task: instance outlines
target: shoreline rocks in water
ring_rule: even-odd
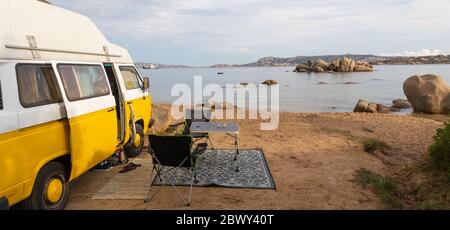
[[[371,102],[370,101],[367,108],[367,112],[370,113],[377,113],[378,111],[377,103]]]
[[[268,85],[269,86],[278,84],[278,82],[274,80],[265,80],[262,84]]]
[[[400,110],[399,108],[391,107],[381,104],[376,103],[374,102],[370,102],[366,100],[362,99],[360,99],[356,105],[353,111],[353,112],[360,113],[386,113],[395,112]]]
[[[433,75],[429,74],[420,76],[419,75],[413,76],[409,78],[404,82],[403,89],[406,96],[409,102],[411,102],[414,111],[419,112],[431,114],[446,114],[450,113],[450,88],[441,77],[437,75]]]
[[[313,72],[318,73],[331,72],[329,73],[338,72],[369,72],[373,71],[373,66],[368,63],[369,62],[356,61],[350,58],[338,58],[332,62],[328,63],[322,60],[317,60],[313,62],[309,61],[305,64],[300,64],[295,68],[294,72],[306,72],[310,73]]]
[[[360,99],[356,105],[353,111],[356,112],[367,112],[367,110],[369,102],[366,100]]]
[[[395,99],[397,100],[393,100],[392,103],[393,104],[392,107],[394,108],[401,109],[412,108],[412,107],[411,103],[407,100],[403,99]]]

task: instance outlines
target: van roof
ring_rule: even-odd
[[[36,0],[0,0],[0,46],[0,59],[13,60],[58,60],[71,61],[104,62],[134,63],[126,49],[109,42],[95,25],[88,17]]]

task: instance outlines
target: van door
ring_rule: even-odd
[[[72,172],[71,179],[77,177],[94,166],[112,155],[115,150],[117,143],[117,124],[115,99],[111,92],[104,68],[101,64],[58,64],[57,67],[61,82],[63,86],[65,94],[64,100],[70,127],[70,141],[71,155],[73,167]]]
[[[142,129],[145,134],[148,129],[148,124],[150,119],[151,113],[151,106],[149,94],[148,89],[143,89],[143,81],[141,77],[136,69],[133,65],[119,65],[119,72],[121,77],[122,85],[122,90],[124,93],[124,97],[126,102],[125,107],[127,121],[133,120],[137,123],[138,129]],[[143,136],[142,138],[137,130],[134,135],[134,139],[132,141],[133,135],[126,135],[127,139],[129,140],[128,147],[133,147],[136,153],[142,149],[143,143]],[[130,122],[127,122],[128,130],[136,131],[131,126]],[[130,116],[134,114],[133,118]],[[125,150],[127,151],[127,147]]]
[[[118,142],[121,142],[120,143],[124,141],[125,133],[125,124],[124,113],[125,115],[124,107],[123,96],[117,77],[115,73],[114,68],[112,63],[104,63],[103,65],[106,71],[107,76],[109,83],[111,87],[112,93],[115,99],[118,128]]]

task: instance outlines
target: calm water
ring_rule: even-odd
[[[280,85],[280,110],[292,112],[343,112],[352,111],[356,103],[360,98],[388,105],[395,99],[405,98],[402,87],[404,80],[413,75],[430,73],[441,75],[450,84],[450,65],[410,65],[406,66],[375,66],[375,71],[368,73],[335,73],[331,74],[327,73],[320,74],[296,73],[292,72],[293,67],[266,67],[244,68],[197,68],[141,70],[142,75],[150,77],[151,91],[153,99],[155,103],[163,102],[170,103],[178,97],[171,97],[171,87],[178,83],[184,83],[193,86],[194,76],[199,75],[203,76],[203,84],[215,83],[224,86],[228,84],[237,84],[244,82],[258,84],[268,79],[276,80]],[[327,85],[318,85],[319,82],[327,82]],[[343,84],[346,82],[354,82],[358,84]],[[223,75],[218,75],[217,72],[223,72]]]

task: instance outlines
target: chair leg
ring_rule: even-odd
[[[185,205],[185,206],[189,206],[190,204],[188,201],[187,203],[185,199],[182,195],[173,182],[172,179],[173,176],[178,169],[177,167],[172,174],[168,179],[171,185],[178,195],[183,201]]]
[[[172,179],[173,177],[180,168],[188,158],[186,157],[181,164],[177,167],[173,167],[173,171],[172,171],[167,179],[167,180],[182,200],[185,205],[186,206],[190,206],[193,183],[196,175],[195,167],[191,174],[191,185],[189,193],[189,198],[187,202],[185,198],[184,198],[173,182]],[[145,199],[144,202],[147,202],[148,200],[152,200],[166,184],[166,180],[164,180],[163,184],[155,194],[149,198],[148,197],[151,188],[153,187],[151,182],[149,187],[149,191],[147,191],[147,194]],[[161,174],[169,173],[172,169],[162,172],[160,171],[163,171],[163,168],[155,168],[155,166],[153,170],[152,171],[152,175],[154,169],[157,173],[157,178],[158,176],[161,181],[162,179]],[[160,165],[158,160],[156,159],[156,162],[157,160],[159,165]]]
[[[154,187],[152,181],[153,183],[154,179],[152,180],[153,175],[154,171],[156,171],[156,175],[155,176],[157,180],[159,177],[159,181],[162,182],[163,180],[161,174],[162,176],[162,172],[163,168],[162,167],[158,165],[157,168],[154,164],[151,174],[150,179],[150,183],[148,187],[148,190],[145,197],[144,202],[145,203],[147,203],[153,199],[166,185],[165,181],[159,188],[150,198],[148,197]]]
[[[194,182],[195,184],[199,183],[199,180],[197,178],[197,173],[195,168],[194,170],[193,176],[194,178]]]
[[[148,189],[146,197],[144,201],[144,203],[147,203],[153,200],[154,196],[155,198],[156,196],[162,189],[163,187],[164,189],[164,186],[160,186],[158,189],[152,196],[148,197],[148,196],[153,189],[153,186],[152,186]]]
[[[154,195],[150,197],[150,198],[149,200],[149,195],[151,191],[152,191],[154,178],[153,177],[154,171],[158,171],[156,168],[157,167],[153,166],[150,177],[150,181],[145,198],[144,199],[144,203],[146,203],[154,197],[160,190],[157,191]],[[159,175],[159,172],[157,172],[157,173],[156,177],[160,177],[161,178]]]
[[[192,192],[193,184],[196,179],[196,169],[194,166],[194,168],[191,175],[192,178],[190,187],[189,194],[188,202],[187,206],[190,206],[191,202],[191,198]]]
[[[209,142],[211,146],[211,149],[214,150],[214,147],[210,138],[208,137],[206,137]]]

